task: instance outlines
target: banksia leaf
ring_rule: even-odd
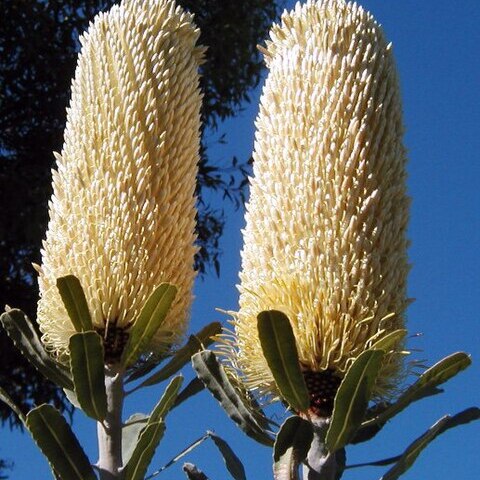
[[[3,327],[15,345],[26,359],[42,374],[57,385],[68,390],[73,390],[73,383],[68,371],[65,366],[54,361],[46,351],[38,336],[37,332],[28,318],[21,310],[15,309],[11,309],[0,316],[0,321]]]
[[[70,339],[69,345],[71,370],[75,389],[75,396],[81,408],[87,415],[96,420],[100,421],[104,420],[107,412],[107,400],[105,387],[104,358],[104,352],[101,337],[95,332],[86,332],[73,335]]]
[[[124,476],[125,480],[144,480],[148,467],[152,459],[156,449],[164,434],[165,430],[165,426],[164,422],[148,422],[138,439],[137,443],[125,468]]]
[[[192,365],[198,376],[216,399],[218,400],[225,411],[229,416],[239,427],[246,434],[260,443],[271,446],[273,441],[255,416],[252,410],[232,384],[229,379],[222,366],[217,360],[213,352],[207,351],[202,351],[192,356]]]
[[[344,375],[357,357],[390,334],[404,329],[404,313],[407,305],[406,284],[408,269],[406,233],[410,200],[406,193],[406,156],[403,140],[402,110],[397,76],[391,46],[385,39],[382,29],[369,13],[356,4],[340,0],[310,0],[283,14],[280,24],[273,26],[264,51],[269,73],[262,93],[256,127],[253,168],[241,259],[239,311],[233,313],[233,335],[225,334],[222,349],[230,364],[248,388],[259,396],[281,397],[281,392],[262,352],[256,325],[257,314],[266,310],[281,310],[290,320],[295,337],[299,360],[310,394],[312,414],[331,416],[334,395]],[[393,392],[403,371],[403,333],[384,340],[388,348],[371,394],[378,398]]]
[[[207,476],[193,464],[189,463],[185,463],[182,468],[185,473],[188,480],[209,480]]]
[[[355,361],[347,372],[339,388],[335,398],[333,414],[329,428],[325,439],[325,443],[329,451],[333,453],[344,447],[353,436],[355,432],[360,426],[365,416],[371,395],[381,364],[384,352],[375,350],[370,350],[362,353]]]
[[[134,364],[140,356],[147,348],[156,332],[160,330],[163,323],[175,298],[177,291],[175,286],[167,284],[162,284],[155,289],[147,300],[140,313],[130,332],[128,340],[123,352],[122,359],[125,366]]]
[[[246,480],[246,476],[245,472],[244,467],[237,455],[233,451],[226,441],[217,435],[212,432],[207,432],[209,436],[217,447],[223,458],[228,471],[234,480]]]
[[[173,406],[175,402],[180,388],[183,382],[183,377],[180,375],[171,380],[162,397],[155,407],[150,417],[150,422],[156,422],[163,421],[170,410]]]
[[[204,383],[197,377],[193,378],[187,386],[179,393],[172,408],[174,408],[178,406],[189,398],[193,396],[202,391],[205,387]]]
[[[294,335],[288,318],[281,312],[273,310],[261,312],[258,316],[258,329],[259,337],[263,352],[281,395],[291,408],[298,412],[306,411],[309,406],[309,400],[308,391],[300,369]]]
[[[148,416],[140,413],[136,413],[129,417],[125,423],[122,428],[122,459],[125,464],[127,464],[131,457],[136,446],[140,433],[144,429],[146,424],[148,420]]]
[[[83,287],[93,327],[104,339],[107,364],[118,362],[130,332],[147,300],[159,285],[166,282],[177,286],[178,294],[161,326],[144,348],[160,355],[181,339],[187,326],[194,278],[195,231],[195,182],[199,157],[200,113],[201,98],[197,69],[203,58],[203,48],[195,46],[199,36],[191,14],[185,12],[172,1],[149,0],[141,1],[125,0],[96,17],[80,40],[81,48],[73,82],[62,151],[56,155],[56,166],[53,172],[53,193],[49,206],[50,219],[42,251],[42,265],[38,267],[40,292],[38,319],[46,348],[63,359],[68,353],[68,338],[77,331],[69,316],[56,286],[57,278],[74,275]]]
[[[471,365],[471,359],[465,352],[457,352],[444,358],[428,369],[419,377],[417,381],[404,391],[396,401],[381,411],[378,415],[363,423],[362,428],[368,428],[377,425],[382,425],[409,406],[410,404],[423,398],[440,392],[437,387],[445,382],[466,368]]]
[[[142,387],[155,385],[169,378],[183,368],[190,361],[193,354],[209,346],[213,341],[212,337],[220,333],[221,331],[221,324],[217,322],[212,322],[194,335],[191,335],[185,345],[180,348],[174,353],[172,358],[165,366],[142,382],[135,390]],[[131,381],[139,377],[133,374],[129,377],[128,381]]]
[[[77,332],[83,332],[93,330],[93,327],[89,310],[83,289],[78,279],[72,275],[66,275],[68,276],[57,278],[57,287],[72,324]]]
[[[89,461],[75,436],[63,416],[51,405],[44,404],[32,410],[27,414],[26,425],[32,436],[42,452],[46,457],[55,473],[62,480],[95,480],[96,476],[94,473]]]
[[[465,424],[480,418],[480,408],[472,407],[453,416],[447,415],[443,417],[439,420],[429,429],[425,433],[419,437],[408,447],[395,464],[380,480],[396,480],[411,467],[419,455],[428,445],[432,441],[439,435],[451,428]]]
[[[26,418],[21,409],[17,406],[13,400],[8,394],[1,386],[0,389],[0,400],[8,406],[19,418],[22,422],[23,423],[25,423]]]
[[[309,449],[313,439],[313,429],[310,422],[297,416],[294,416],[289,418],[284,422],[279,431],[275,440],[273,457],[274,463],[274,478],[277,480],[283,480],[298,479],[298,471],[300,463],[304,461],[307,456]]]

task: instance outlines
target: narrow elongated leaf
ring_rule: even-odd
[[[139,436],[141,432],[145,427],[147,423],[149,417],[146,415],[141,413],[137,413],[129,417],[122,428],[122,459],[125,465],[129,461],[132,455],[137,443]]]
[[[300,368],[297,349],[294,334],[288,318],[284,313],[274,310],[260,312],[258,316],[258,327],[259,337],[263,352],[281,395],[291,408],[297,412],[306,411],[310,405],[310,400],[306,384]]]
[[[124,382],[126,384],[138,379],[148,374],[167,358],[170,356],[170,352],[166,353],[163,355],[157,355],[150,352],[147,359],[139,359],[132,369],[130,373]]]
[[[343,448],[341,449],[336,451],[335,454],[335,459],[337,467],[336,475],[335,476],[335,480],[339,480],[342,478],[344,471],[346,468],[346,450],[347,449]]]
[[[21,410],[15,403],[4,389],[0,387],[0,400],[4,402],[7,406],[11,408],[13,412],[17,415],[22,422],[25,423],[26,418],[22,411]]]
[[[67,398],[72,405],[76,408],[81,409],[81,406],[74,391],[70,390],[64,389],[64,392]]]
[[[274,476],[275,480],[284,480],[297,479],[299,464],[306,458],[313,439],[313,429],[311,423],[297,416],[291,416],[283,424],[280,429],[275,440],[273,456],[274,464]]]
[[[426,397],[439,393],[438,386],[442,384],[466,368],[471,364],[471,359],[465,352],[457,352],[443,359],[424,372],[416,382],[412,385],[393,403],[386,409],[377,416],[363,423],[362,428],[370,427],[376,424],[384,424],[393,417],[402,411],[412,403]]]
[[[138,359],[142,352],[146,350],[153,336],[161,326],[176,295],[177,290],[175,286],[164,283],[155,289],[147,300],[131,329],[128,341],[122,356],[122,361],[123,365],[133,365]]]
[[[75,388],[75,392],[78,402],[85,413],[92,418],[101,421],[105,418],[107,411],[107,400],[105,387],[104,358],[103,342],[101,337],[96,332],[90,331],[91,332],[77,333],[71,337],[69,343],[71,370]]]
[[[167,387],[165,391],[160,400],[155,407],[150,416],[150,422],[158,422],[164,420],[165,417],[174,404],[178,394],[180,388],[183,382],[183,377],[180,375],[173,379]]]
[[[207,433],[201,437],[193,442],[173,458],[167,462],[164,466],[157,470],[147,477],[146,476],[145,480],[149,480],[157,476],[162,472],[174,464],[179,460],[199,446],[202,443],[210,437]]]
[[[222,328],[220,322],[213,322],[205,327],[195,335],[191,335],[187,343],[176,352],[173,357],[163,368],[141,383],[135,390],[142,387],[154,385],[159,383],[169,378],[185,366],[191,359],[192,355],[205,348],[213,342],[212,337],[217,334],[220,333]]]
[[[255,417],[229,380],[223,368],[217,361],[213,352],[207,350],[197,353],[192,356],[192,365],[198,376],[212,394],[220,403],[223,408],[229,416],[246,434],[260,443],[270,446],[273,445],[273,441],[264,428],[262,428]]]
[[[85,295],[82,287],[78,278],[73,275],[68,275],[57,279],[57,287],[72,324],[77,332],[83,332],[93,330],[93,326],[91,317]]]
[[[47,458],[52,468],[62,480],[95,480],[96,477],[88,459],[75,436],[64,418],[53,406],[45,404],[32,410],[27,414],[26,421],[26,425],[36,443],[42,452]]]
[[[397,345],[405,336],[407,334],[407,330],[403,329],[398,329],[386,335],[382,338],[373,344],[371,348],[373,350],[382,350],[385,352],[387,352]]]
[[[402,455],[398,455],[398,456],[391,457],[389,458],[376,461],[361,463],[349,465],[345,467],[345,470],[364,467],[369,466],[385,466],[390,465],[400,460],[401,456]]]
[[[385,475],[381,477],[381,480],[396,480],[411,467],[419,455],[428,445],[432,441],[439,435],[449,429],[476,420],[480,418],[480,408],[472,407],[457,414],[452,417],[448,415],[444,416],[422,435],[418,438],[407,448],[398,461]]]
[[[246,480],[245,470],[242,463],[225,440],[220,437],[212,432],[207,432],[208,434],[215,444],[220,452],[225,462],[226,467],[229,472],[234,479],[235,480]]]
[[[191,397],[204,390],[205,386],[203,382],[197,377],[193,378],[187,386],[179,393],[174,403],[173,408],[178,406],[186,400]]]
[[[130,459],[126,465],[124,476],[125,480],[144,480],[146,472],[158,445],[164,434],[165,428],[164,422],[156,422],[152,423],[148,422],[147,425],[140,435],[140,436]]]
[[[365,417],[367,419],[363,422],[361,427],[356,431],[353,437],[349,442],[351,444],[356,444],[364,442],[369,440],[375,437],[378,432],[384,427],[384,423],[380,424],[373,424],[363,427],[363,424],[367,422],[369,419],[377,417],[381,413],[390,407],[390,403],[385,402],[381,402],[367,409]]]
[[[207,476],[197,467],[193,464],[189,463],[185,463],[182,468],[186,475],[188,480],[209,480]]]
[[[45,350],[38,336],[37,332],[28,318],[21,310],[16,309],[12,309],[7,312],[3,313],[0,320],[5,330],[15,345],[26,359],[41,373],[52,382],[61,387],[66,389],[73,390],[73,383],[67,368],[53,360]]]
[[[183,376],[177,376],[170,382],[161,398],[148,418],[132,452],[128,452],[130,456],[125,469],[125,480],[143,480],[158,445],[163,436],[165,429],[164,418],[175,402],[177,395],[183,381]]]
[[[381,363],[384,352],[379,350],[367,350],[360,355],[351,366],[344,377],[336,395],[334,403],[334,409],[331,422],[326,437],[326,445],[328,449],[332,453],[344,447],[353,436],[355,432],[359,427],[366,413],[371,394]]]

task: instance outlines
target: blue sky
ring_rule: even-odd
[[[410,342],[410,347],[421,349],[415,357],[427,359],[429,365],[451,352],[463,350],[473,354],[473,366],[446,385],[446,394],[424,400],[400,415],[368,446],[356,447],[347,452],[349,463],[379,459],[400,453],[413,440],[445,413],[454,413],[472,405],[480,405],[480,339],[478,313],[480,309],[480,214],[480,197],[478,193],[480,138],[480,100],[478,92],[480,77],[480,57],[477,52],[480,41],[480,4],[475,0],[452,2],[445,0],[405,0],[401,1],[363,0],[361,4],[373,13],[393,43],[401,80],[406,130],[405,142],[409,152],[409,192],[413,200],[410,227],[412,269],[409,281],[409,295],[416,299],[407,312],[409,332],[424,334]],[[209,428],[228,440],[244,463],[248,479],[271,478],[271,452],[247,439],[226,417],[214,399],[204,392],[174,412],[167,422],[167,435],[158,450],[152,466],[159,467]],[[476,479],[480,468],[480,422],[452,430],[435,440],[403,478],[410,480],[431,478],[442,479]],[[237,281],[243,212],[234,210],[226,204],[227,227],[222,242],[222,271],[220,279],[211,276],[196,285],[191,332],[214,320],[227,321],[215,308],[235,309],[237,305]],[[0,457],[15,461],[12,480],[51,478],[48,466],[28,435],[3,429],[1,434]],[[220,129],[227,134],[227,144],[213,147],[211,153],[219,161],[227,161],[233,155],[247,159],[253,147],[254,120],[258,107],[260,88],[252,95],[252,101],[238,117],[223,124]],[[212,480],[229,478],[213,446],[206,443],[186,459],[199,465]],[[75,415],[74,426],[92,460],[96,458],[96,427],[80,413]],[[126,413],[149,410],[161,394],[161,388],[153,387],[130,399]],[[384,468],[365,468],[344,475],[345,479],[368,480],[380,478]],[[157,478],[183,479],[179,468],[171,468]],[[191,378],[192,372],[186,368],[184,376]],[[278,416],[283,413],[277,409],[273,413]]]

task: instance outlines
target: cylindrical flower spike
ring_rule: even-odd
[[[355,4],[339,0],[319,0],[297,5],[294,11],[283,14],[281,24],[273,27],[264,53],[269,72],[261,99],[254,150],[254,171],[247,208],[240,278],[240,310],[233,314],[234,334],[223,347],[228,359],[250,389],[261,395],[278,393],[273,378],[262,353],[257,330],[257,314],[263,310],[278,309],[288,315],[295,333],[300,362],[310,391],[312,406],[319,412],[329,414],[337,387],[346,370],[356,357],[384,335],[403,327],[406,305],[406,283],[408,270],[406,233],[409,205],[406,189],[406,153],[402,142],[403,128],[399,87],[390,45],[386,43],[382,30],[370,14]],[[401,370],[401,342],[397,342],[391,353],[386,356],[375,390],[376,395],[385,394],[393,387]]]
[[[99,14],[80,39],[81,48],[73,84],[62,153],[56,155],[57,169],[53,171],[53,195],[49,205],[50,220],[42,251],[42,264],[39,268],[40,299],[38,307],[38,319],[47,349],[60,356],[67,353],[69,338],[74,331],[56,286],[56,278],[71,274],[77,276],[84,289],[95,329],[114,343],[123,341],[149,295],[162,282],[174,283],[178,289],[176,299],[161,329],[155,336],[150,346],[153,351],[162,351],[181,337],[186,328],[192,296],[195,226],[195,185],[199,152],[201,94],[199,90],[198,66],[202,61],[204,49],[195,45],[200,34],[191,17],[171,0],[124,1],[107,12]]]

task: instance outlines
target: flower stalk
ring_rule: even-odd
[[[305,461],[302,467],[303,477],[304,480],[335,480],[338,476],[338,468],[335,454],[328,451],[325,445],[325,439],[328,428],[328,419],[320,417],[310,419],[313,427],[313,439]]]
[[[107,398],[107,414],[105,418],[102,422],[97,422],[97,429],[99,458],[97,464],[100,474],[100,480],[114,480],[122,478],[121,470],[123,465],[122,452],[122,428],[123,424],[122,417],[124,396],[123,381],[124,378],[123,369],[113,366],[107,366],[105,372],[105,383]]]

